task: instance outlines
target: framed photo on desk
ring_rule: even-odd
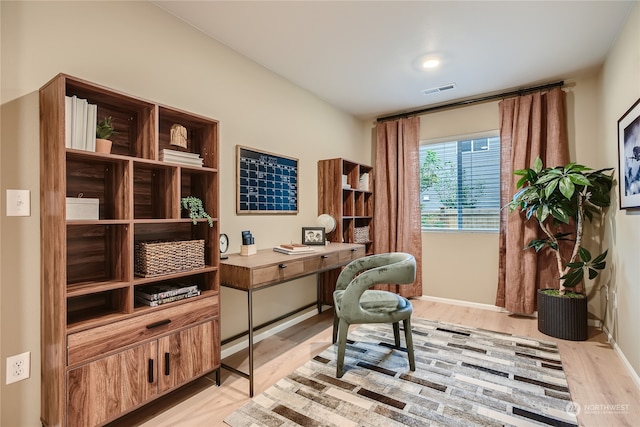
[[[325,231],[324,227],[302,227],[302,236],[301,243],[305,245],[325,245],[326,240],[325,235]]]

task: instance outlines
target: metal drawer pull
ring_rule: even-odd
[[[164,356],[165,358],[165,373],[164,371],[165,376],[171,375],[170,374],[170,354],[169,352],[165,352]]]
[[[147,329],[151,329],[165,325],[171,323],[171,320],[169,319],[165,319],[148,325],[146,327]]]
[[[287,267],[287,265],[283,263],[281,264],[279,264],[279,268],[283,269]]]
[[[351,252],[353,252],[357,251],[357,248],[353,248],[352,247]]]
[[[328,255],[322,255],[321,258],[324,259],[328,258]]]
[[[153,359],[149,359],[148,362],[148,381],[149,383],[153,383],[154,381],[154,361]]]

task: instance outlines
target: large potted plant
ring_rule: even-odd
[[[594,279],[606,265],[607,249],[594,257],[587,248],[583,238],[585,226],[601,215],[603,209],[610,205],[610,193],[613,184],[612,167],[595,171],[590,168],[574,163],[552,168],[544,168],[541,159],[537,158],[534,162],[532,168],[519,170],[513,173],[522,177],[517,184],[518,190],[509,204],[510,212],[517,211],[523,212],[527,220],[535,220],[544,234],[543,238],[531,240],[525,248],[540,251],[544,249],[554,251],[558,274],[558,282],[538,291],[538,329],[545,334],[558,338],[572,340],[586,340],[588,336],[587,321],[587,298],[585,292],[575,292],[575,287],[582,283],[587,271],[589,279]]]

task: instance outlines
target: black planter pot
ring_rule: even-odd
[[[538,330],[547,335],[557,338],[575,341],[585,341],[588,337],[588,321],[587,298],[571,298],[545,294],[542,290],[538,290],[538,297],[537,301],[538,313]]]

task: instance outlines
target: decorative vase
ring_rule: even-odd
[[[96,152],[109,154],[111,151],[112,141],[105,139],[97,138],[96,141]]]
[[[546,294],[544,289],[540,289],[538,292],[537,306],[538,304],[538,330],[543,333],[552,337],[574,341],[583,341],[588,339],[588,319],[587,298],[585,294],[582,298],[572,298]]]

